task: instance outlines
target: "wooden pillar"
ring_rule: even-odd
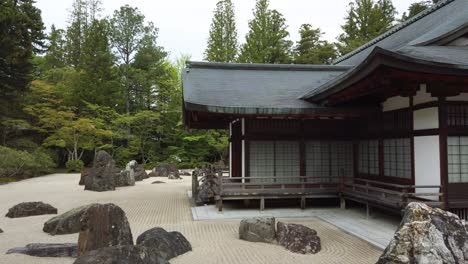
[[[263,211],[264,211],[265,207],[265,201],[264,197],[261,197],[260,202],[260,210]]]
[[[448,133],[447,129],[448,125],[447,121],[446,100],[444,97],[439,97],[439,129],[440,133],[439,137],[440,157],[440,174],[442,186],[443,195],[442,197],[444,205],[444,209],[447,210],[449,209],[448,192],[448,143],[447,145],[448,137]]]
[[[340,196],[340,208],[342,209],[346,209],[346,201],[344,197],[342,196]]]

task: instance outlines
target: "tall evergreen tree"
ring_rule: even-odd
[[[321,39],[321,37],[323,34],[319,28],[314,29],[311,24],[302,24],[299,31],[301,37],[300,41],[298,41],[294,50],[294,63],[299,64],[329,64],[337,57],[337,53],[334,45],[333,44]]]
[[[431,0],[426,0],[424,1],[416,2],[410,5],[407,12],[404,12],[402,16],[401,21],[405,21],[409,19],[423,11],[431,7],[435,4],[436,4],[441,0],[435,0],[429,1]]]
[[[32,78],[33,65],[32,64],[32,58],[34,53],[41,52],[44,45],[43,41],[44,37],[43,30],[44,28],[40,10],[34,6],[35,1],[31,0],[4,0],[0,2],[0,103],[0,118],[7,116],[12,112],[12,104],[28,90],[28,86]]]
[[[209,35],[208,44],[205,53],[205,60],[216,62],[235,62],[238,51],[237,31],[236,27],[234,7],[231,0],[222,0],[217,3],[213,18]]]
[[[240,55],[238,61],[246,63],[289,63],[292,61],[291,54],[292,41],[286,39],[289,35],[287,28],[286,21],[282,14],[275,10],[269,9],[269,0],[258,0],[258,1],[254,10],[254,18],[248,22],[250,30],[246,37],[246,42],[242,45]]]
[[[395,16],[397,12],[391,1],[391,0],[356,0],[349,4],[349,8],[345,24],[341,26],[344,31],[338,38],[339,42],[337,46],[341,55],[343,55],[357,48],[385,32],[395,25],[396,20]]]
[[[51,31],[48,37],[48,44],[46,53],[45,58],[46,67],[49,69],[61,68],[66,65],[65,56],[65,47],[66,41],[64,38],[65,31],[61,29],[56,29],[55,25],[51,25]]]
[[[78,67],[81,61],[81,53],[83,41],[86,33],[86,29],[88,25],[88,21],[87,4],[86,0],[74,0],[72,8],[70,15],[70,23],[67,29],[66,36],[67,41],[66,45],[67,61],[68,64],[74,67]]]

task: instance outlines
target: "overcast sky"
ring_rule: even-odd
[[[103,0],[103,16],[111,15],[113,11],[126,4],[137,7],[145,15],[147,20],[152,21],[159,29],[159,45],[163,46],[170,54],[173,59],[182,53],[191,55],[192,60],[202,60],[214,8],[218,0]],[[272,8],[276,9],[284,15],[289,26],[290,37],[294,42],[298,40],[298,30],[301,24],[310,23],[315,27],[319,27],[325,33],[324,38],[333,42],[340,33],[349,0],[270,0]],[[36,6],[42,10],[42,18],[48,30],[53,23],[59,28],[65,28],[68,21],[72,0],[37,0]],[[242,43],[248,30],[248,21],[253,17],[252,10],[255,5],[256,0],[233,0],[235,7],[239,41]],[[415,0],[393,0],[400,16]]]

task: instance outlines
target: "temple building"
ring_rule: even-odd
[[[189,129],[229,129],[230,143],[229,178],[223,178],[219,203],[220,210],[224,199],[259,199],[262,208],[269,199],[297,199],[304,208],[307,199],[339,198],[343,207],[348,199],[371,206],[399,211],[411,201],[424,201],[431,205],[448,209],[466,218],[468,211],[468,0],[446,0],[404,22],[359,48],[335,61],[333,65],[230,64],[226,63],[188,62],[183,74],[183,104],[184,122]]]

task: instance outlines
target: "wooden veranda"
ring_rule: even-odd
[[[299,200],[301,209],[305,209],[307,199],[312,199],[335,198],[340,200],[340,205],[343,210],[346,206],[346,199],[367,205],[367,213],[370,214],[370,208],[375,207],[398,212],[405,208],[408,203],[413,202],[423,202],[433,207],[445,208],[443,191],[443,187],[439,185],[409,185],[393,184],[359,178],[331,177],[310,177],[306,176],[288,177],[228,177],[220,175],[220,195],[216,198],[218,210],[223,211],[223,201],[230,200],[260,200],[260,210],[265,210],[265,200],[280,199],[295,199]]]

